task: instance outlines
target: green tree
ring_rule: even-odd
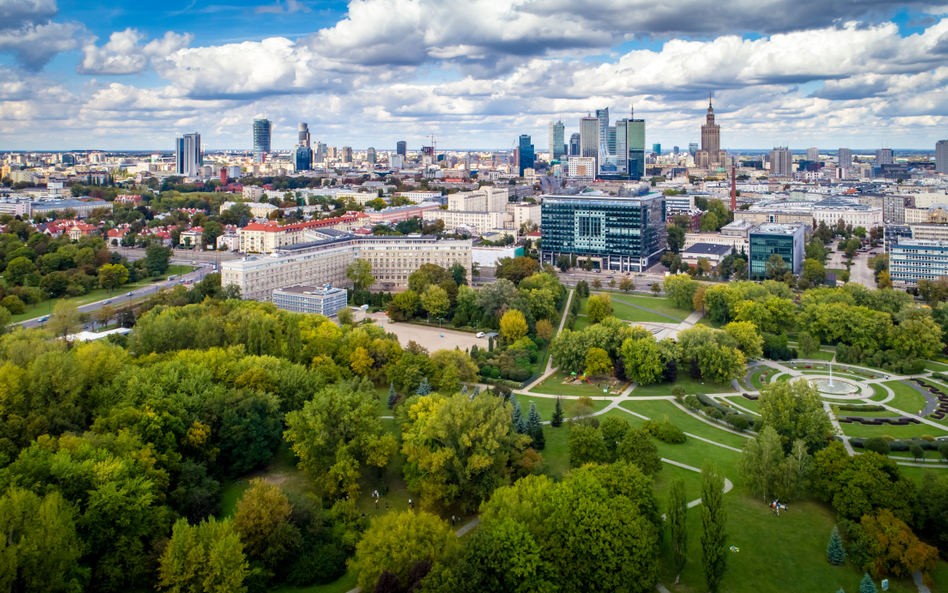
[[[597,375],[604,374],[610,371],[612,367],[611,361],[607,352],[600,348],[591,348],[587,353],[584,368],[587,375]]]
[[[186,519],[180,519],[174,525],[172,536],[159,561],[158,587],[173,593],[245,593],[247,588],[244,582],[249,574],[249,564],[243,551],[243,545],[232,520],[219,521],[211,518],[194,526],[189,525]]]
[[[3,308],[5,313],[9,315],[19,315],[25,313],[26,307],[22,300],[17,295],[9,295],[0,299],[0,308]],[[8,319],[7,323],[9,323]]]
[[[21,286],[28,275],[32,274],[36,272],[36,266],[29,258],[20,256],[13,259],[7,265],[4,271],[4,277],[8,286]]]
[[[390,318],[394,321],[407,321],[411,319],[417,310],[419,303],[418,294],[410,289],[398,294],[388,303],[387,312]]]
[[[0,306],[0,336],[4,335],[8,330],[8,328],[12,320],[12,314],[9,310],[4,307]]]
[[[571,269],[572,265],[570,256],[566,255],[559,255],[556,261],[556,265],[564,273]]]
[[[0,533],[4,534],[0,541],[0,587],[5,591],[15,591],[32,592],[81,590],[82,572],[78,562],[82,554],[82,543],[77,535],[74,520],[74,511],[58,492],[52,491],[41,498],[32,492],[18,488],[10,488],[0,499]]]
[[[677,479],[672,482],[669,494],[667,512],[670,535],[670,541],[674,554],[674,562],[676,575],[680,574],[687,561],[688,540],[687,519],[687,500],[685,483],[683,479]]]
[[[368,290],[375,283],[375,279],[372,268],[371,261],[359,258],[346,266],[346,278],[353,283],[354,290],[359,291]]]
[[[634,289],[635,285],[633,280],[630,276],[625,276],[620,280],[619,285],[620,290],[625,291],[623,292],[628,292]]]
[[[396,576],[401,583],[407,582],[410,570],[416,562],[429,562],[435,565],[441,558],[453,556],[460,547],[459,541],[447,522],[432,514],[422,511],[408,511],[386,514],[374,520],[357,545],[354,567],[358,572],[358,586],[365,591],[372,591],[384,570]]]
[[[599,322],[608,317],[612,316],[613,312],[611,302],[611,297],[606,294],[590,296],[587,302],[587,315],[589,322],[594,324]]]
[[[846,553],[841,536],[836,525],[834,525],[826,550],[827,560],[832,564],[838,566],[844,565]]]
[[[81,329],[81,325],[79,313],[76,303],[72,301],[60,300],[54,305],[52,315],[46,324],[47,329],[54,335],[64,339],[71,335],[78,333]]]
[[[509,343],[516,341],[527,334],[528,328],[526,320],[522,312],[518,310],[512,309],[504,313],[500,321],[500,332]]]
[[[764,425],[774,428],[779,435],[785,452],[789,452],[793,441],[799,439],[804,441],[808,450],[812,453],[826,446],[827,436],[833,434],[833,428],[829,417],[825,412],[819,392],[805,380],[770,383],[762,387],[758,404],[758,410]]]
[[[717,467],[711,460],[706,460],[701,470],[702,488],[702,502],[700,508],[703,531],[701,540],[703,565],[706,583],[711,593],[716,593],[727,567],[726,526],[727,520],[727,512],[723,505],[723,498],[724,478],[718,471]]]
[[[151,244],[146,248],[145,267],[150,276],[161,276],[167,271],[170,265],[170,260],[172,253],[171,248],[165,247],[155,244]]]
[[[563,419],[562,398],[557,397],[554,411],[553,415],[551,419],[551,427],[557,428],[562,425]]]
[[[874,582],[868,573],[865,573],[860,583],[859,589],[859,593],[877,593],[877,589]]]
[[[656,382],[661,378],[666,366],[663,361],[660,349],[653,335],[649,334],[645,337],[638,339],[628,339],[622,344],[621,353],[624,364],[625,372],[628,379],[641,385],[648,385]]]
[[[269,545],[268,539],[281,523],[285,523],[289,518],[292,508],[287,497],[278,486],[265,482],[261,477],[252,480],[249,488],[237,503],[234,515],[234,526],[249,555],[260,557],[266,553]]]
[[[462,555],[457,565],[458,582],[462,593],[539,593],[551,590],[552,584],[549,580],[551,569],[543,557],[542,547],[534,538],[526,526],[510,518],[500,521],[476,530],[464,547]]]
[[[785,457],[780,437],[772,426],[766,425],[756,438],[749,440],[745,443],[738,467],[741,481],[748,486],[753,494],[762,498],[765,502],[775,495],[780,495],[781,465]]]
[[[685,274],[665,277],[665,292],[676,307],[692,311],[694,302],[694,297],[700,285]]]
[[[599,429],[581,424],[577,424],[570,430],[569,439],[570,462],[573,467],[579,467],[587,463],[602,463],[608,461],[608,451]]]
[[[224,234],[224,227],[217,221],[210,220],[204,223],[202,233],[202,243],[206,246],[216,247],[218,238]]]
[[[770,279],[782,279],[786,273],[790,271],[790,265],[777,253],[772,254],[765,265],[765,269],[766,277]]]
[[[662,470],[662,462],[656,445],[648,433],[639,429],[631,428],[625,434],[617,448],[617,455],[618,459],[637,466],[645,474],[651,476]]]
[[[516,286],[519,285],[522,280],[531,276],[539,270],[539,262],[535,259],[524,256],[519,256],[514,258],[501,258],[498,262],[495,274],[498,279],[504,279],[508,280]]]
[[[752,323],[744,321],[736,321],[728,324],[723,328],[726,334],[733,338],[737,343],[740,350],[745,354],[747,358],[760,358],[763,354],[763,339],[760,335],[756,326]]]
[[[803,331],[798,336],[798,342],[800,351],[803,356],[807,357],[811,354],[817,352],[819,349],[819,343],[814,339],[810,333]]]
[[[667,230],[668,228],[667,239],[668,249],[675,253],[679,253],[684,246],[685,240],[685,230],[676,225],[668,225]]]
[[[826,273],[824,264],[817,260],[807,258],[804,262],[802,277],[815,285],[823,284],[826,280]]]
[[[446,291],[439,286],[433,285],[429,285],[422,294],[420,300],[422,307],[435,319],[442,318],[447,312],[450,306],[450,300]]]
[[[111,294],[118,287],[126,283],[129,277],[129,272],[128,268],[120,264],[105,264],[99,268],[98,280],[99,284]]]

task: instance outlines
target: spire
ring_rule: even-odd
[[[630,120],[634,119],[634,105],[630,105]]]
[[[714,112],[713,111],[712,102],[712,98],[713,92],[709,90],[709,106],[708,110],[709,114]]]

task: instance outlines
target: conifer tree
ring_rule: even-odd
[[[842,565],[845,560],[846,554],[841,536],[839,534],[837,526],[834,525],[829,542],[826,549],[827,559],[831,564],[838,566]]]
[[[877,593],[877,589],[875,584],[869,574],[865,573],[860,583],[859,593]]]
[[[537,410],[534,402],[531,402],[527,423],[527,433],[533,440],[533,448],[538,451],[545,448],[545,436],[543,432],[542,420]]]
[[[700,508],[703,530],[701,541],[703,553],[703,562],[706,581],[710,593],[716,593],[727,567],[726,527],[727,517],[727,512],[723,505],[723,495],[724,479],[712,461],[706,460],[701,472],[702,488],[702,502]]]
[[[672,483],[669,495],[668,508],[668,516],[671,544],[674,551],[674,555],[676,574],[680,574],[687,560],[688,535],[686,522],[687,518],[687,503],[684,479],[677,479]]]
[[[512,422],[515,429],[518,434],[527,434],[527,424],[523,414],[522,409],[515,395],[511,392],[510,397],[510,401],[513,407],[512,414]]]
[[[427,377],[424,377],[415,394],[421,396],[428,396],[431,392],[431,387],[428,381]]]
[[[551,420],[551,426],[557,428],[561,426],[563,422],[562,400],[558,397],[556,400],[555,410]]]
[[[397,395],[394,388],[394,384],[390,382],[390,388],[388,396],[388,405],[389,409],[392,409],[396,403]]]

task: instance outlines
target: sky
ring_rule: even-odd
[[[586,113],[609,106],[613,121],[634,112],[647,123],[647,142],[684,148],[699,140],[711,92],[723,148],[732,150],[789,147],[931,149],[948,133],[948,3],[871,0],[675,0],[354,0],[348,3],[324,0],[0,0],[0,150],[172,150],[177,135],[200,131],[205,149],[250,149],[253,118],[266,115],[274,124],[273,149],[291,149],[296,142],[298,122],[308,122],[314,142],[391,151],[399,139],[416,151],[434,134],[438,149],[512,149],[520,134],[530,134],[538,151],[548,150],[550,120],[563,120],[568,138]]]

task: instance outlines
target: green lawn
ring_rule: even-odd
[[[590,325],[591,325],[587,317],[583,316],[581,317],[577,317],[574,324],[573,331],[581,331]]]
[[[759,391],[765,383],[761,379],[761,375],[766,374],[771,378],[780,371],[777,370],[770,367],[763,367],[754,372],[751,377],[751,384],[753,388]]]
[[[801,359],[812,359],[817,360],[832,361],[835,355],[835,352],[827,352],[823,350],[811,353],[805,356],[801,352],[799,355]]]
[[[119,287],[110,295],[106,289],[100,288],[83,295],[69,299],[52,299],[44,301],[36,305],[27,305],[26,311],[22,314],[12,316],[12,323],[17,323],[50,314],[52,309],[59,300],[64,300],[76,303],[77,307],[111,298],[116,300],[116,305],[125,304],[127,300],[127,292],[150,286],[152,282],[144,281]]]
[[[723,328],[726,324],[725,322],[714,321],[707,317],[703,317],[697,321],[697,325],[704,325],[715,329],[719,329]]]
[[[637,308],[624,303],[617,302],[617,298],[623,297],[615,295],[610,295],[612,299],[613,316],[619,319],[632,322],[676,323],[676,319],[671,319],[667,316],[654,313]],[[580,315],[587,315],[587,305],[588,299],[584,298],[581,302]]]
[[[658,396],[671,395],[671,391],[674,386],[682,386],[685,390],[686,394],[707,393],[731,393],[735,392],[734,388],[729,384],[721,384],[691,379],[687,374],[680,371],[678,378],[674,383],[662,383],[643,386],[638,386],[631,392],[631,397]]]
[[[601,398],[609,395],[603,392],[603,387],[595,387],[599,381],[593,381],[593,384],[586,383],[580,384],[563,384],[563,381],[571,374],[558,370],[537,385],[529,390],[530,393],[571,396],[587,396],[595,398]]]
[[[725,397],[719,397],[718,400],[725,400],[742,407],[755,413],[758,413],[758,401],[748,399],[742,396],[729,396]]]
[[[177,275],[179,276],[193,271],[197,269],[196,266],[177,264],[171,264],[163,275],[165,279],[173,275]]]
[[[286,585],[281,586],[271,589],[271,593],[346,593],[351,590],[356,588],[357,584],[358,574],[353,569],[349,569],[342,577],[331,583],[324,585],[314,585],[307,587],[294,587]]]
[[[841,426],[845,435],[852,437],[867,437],[865,438],[888,436],[899,439],[903,439],[928,435],[935,437],[948,435],[948,431],[931,426],[921,424],[917,425],[895,426],[886,424],[879,426],[869,426],[856,423],[842,423]]]
[[[941,363],[931,361],[927,361],[925,367],[926,371],[927,370],[938,372],[943,372],[948,371],[948,365]]]
[[[915,414],[924,409],[926,402],[924,396],[912,387],[899,381],[889,381],[882,384],[892,389],[896,396],[886,404],[909,414]]]
[[[931,467],[898,466],[901,474],[912,478],[918,485],[922,484],[926,476],[930,474],[937,478],[948,475],[948,464],[931,464]],[[942,582],[943,586],[948,590],[948,574]]]
[[[616,300],[620,300],[637,305],[683,320],[687,318],[692,312],[691,310],[685,310],[677,307],[666,297],[658,297],[640,296],[621,294],[612,294],[613,306],[617,305]]]
[[[676,407],[673,402],[666,400],[646,400],[642,401],[622,402],[619,406],[625,409],[645,416],[651,419],[660,420],[666,416],[674,424],[684,431],[722,444],[737,448],[742,448],[747,439],[703,422]]]
[[[570,428],[566,423],[558,428],[544,426],[545,445],[545,449],[541,452],[547,465],[547,473],[551,478],[559,480],[563,478],[570,468],[569,457],[569,447],[568,440]]]
[[[524,413],[528,413],[531,402],[535,403],[537,410],[540,414],[543,421],[550,421],[555,410],[556,398],[552,397],[531,397],[528,395],[517,394],[517,398],[520,403]],[[563,399],[562,404],[564,415],[564,419],[570,417],[572,408],[576,404],[576,400],[568,399]],[[602,409],[607,403],[601,399],[593,399],[593,407],[595,411]]]

